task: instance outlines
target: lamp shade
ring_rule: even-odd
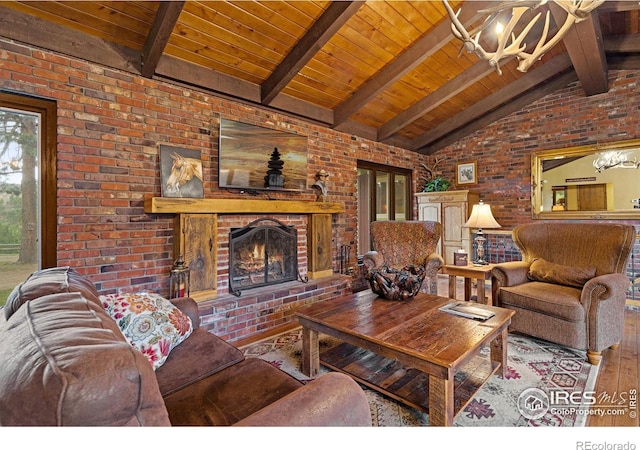
[[[479,204],[475,204],[472,209],[470,217],[463,227],[482,229],[483,228],[500,228],[501,226],[494,218],[491,211],[490,205],[484,204],[481,200]]]

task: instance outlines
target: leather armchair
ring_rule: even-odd
[[[437,296],[437,273],[444,264],[444,259],[437,253],[437,246],[441,236],[441,223],[433,221],[373,221],[370,226],[370,231],[374,250],[364,255],[363,262],[367,270],[387,266],[397,270],[408,265],[425,266],[425,278],[421,290]]]
[[[522,261],[497,264],[492,270],[494,295],[497,305],[516,311],[509,329],[573,348],[587,351],[588,360],[591,364],[598,365],[604,349],[617,346],[622,338],[626,293],[631,282],[625,273],[629,256],[636,238],[636,230],[632,225],[580,223],[534,223],[517,226],[513,231],[513,240],[522,252]]]

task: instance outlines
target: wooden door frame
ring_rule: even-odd
[[[14,93],[0,90],[0,106],[17,110],[32,112],[40,115],[40,153],[38,162],[40,207],[40,246],[41,258],[39,262],[40,268],[48,268],[57,266],[57,103],[53,100],[35,97],[23,94]]]

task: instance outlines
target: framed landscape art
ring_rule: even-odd
[[[299,191],[307,189],[307,137],[296,134],[222,118],[220,118],[219,164],[219,187],[259,190],[278,190]]]

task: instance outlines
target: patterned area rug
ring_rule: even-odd
[[[562,391],[579,398],[581,392],[594,390],[598,368],[588,363],[584,352],[519,335],[508,335],[508,368],[506,377],[493,375],[456,418],[455,425],[467,427],[480,426],[539,427],[577,427],[585,425],[589,406],[584,405],[571,408],[554,408],[552,404],[546,405],[540,418],[525,410],[526,417],[521,414],[523,398],[523,392],[541,392]],[[243,347],[246,356],[264,359],[304,383],[311,381],[300,372],[302,331],[298,329]],[[384,427],[417,426],[427,426],[429,422],[428,414],[406,406],[371,389],[363,387],[371,408],[373,426]],[[320,335],[320,350],[332,347],[340,342],[328,336]],[[321,366],[321,374],[329,370]],[[488,355],[489,348],[482,350]]]

